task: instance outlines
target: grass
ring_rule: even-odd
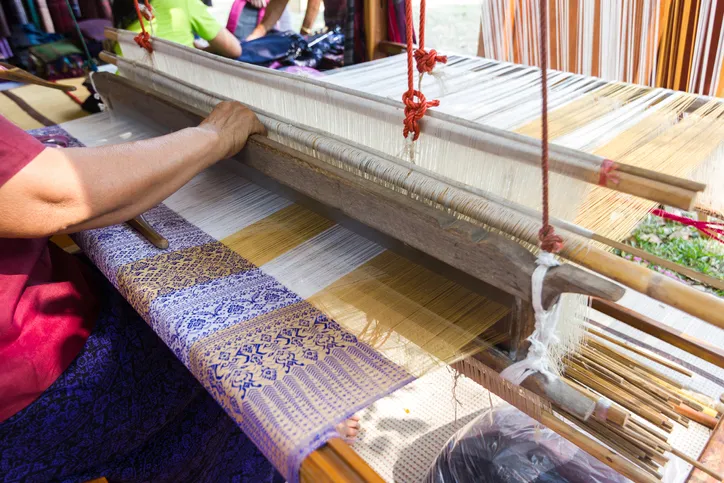
[[[716,278],[724,280],[724,245],[715,240],[707,238],[694,228],[684,226],[678,223],[667,221],[650,214],[637,228],[625,243],[676,263]],[[654,269],[669,276],[683,280],[699,289],[719,295],[724,297],[724,292],[698,283],[664,268],[653,265],[630,254],[615,250],[618,255],[638,263],[649,266]],[[685,213],[682,215],[691,217],[692,214]]]

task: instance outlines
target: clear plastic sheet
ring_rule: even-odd
[[[425,479],[424,483],[520,483],[525,482],[548,483],[556,482],[615,483],[629,481],[552,431],[539,424],[535,420],[509,405],[488,410],[461,429],[449,440],[433,463]]]

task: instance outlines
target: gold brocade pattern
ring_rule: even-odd
[[[163,253],[153,257],[121,266],[117,276],[119,289],[133,307],[143,316],[148,314],[152,302],[159,296],[253,269],[256,267],[217,241],[173,252]]]

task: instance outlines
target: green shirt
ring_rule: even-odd
[[[151,0],[151,4],[155,17],[151,22],[152,29],[144,19],[144,26],[151,35],[191,47],[193,47],[194,33],[205,40],[210,41],[218,35],[222,27],[209,12],[207,6],[199,0]],[[126,29],[135,32],[141,32],[140,22],[136,21]]]

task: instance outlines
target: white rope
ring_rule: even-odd
[[[542,305],[542,292],[544,279],[549,268],[559,265],[554,256],[547,252],[541,252],[536,262],[538,266],[532,275],[532,299],[535,316],[535,329],[532,335],[527,339],[530,343],[526,359],[513,364],[500,373],[501,377],[517,385],[521,384],[527,377],[537,372],[549,379],[553,378],[555,375],[551,368],[548,350],[549,346],[558,342],[558,338],[556,334],[556,329],[560,313],[558,300],[550,310],[545,310]]]

